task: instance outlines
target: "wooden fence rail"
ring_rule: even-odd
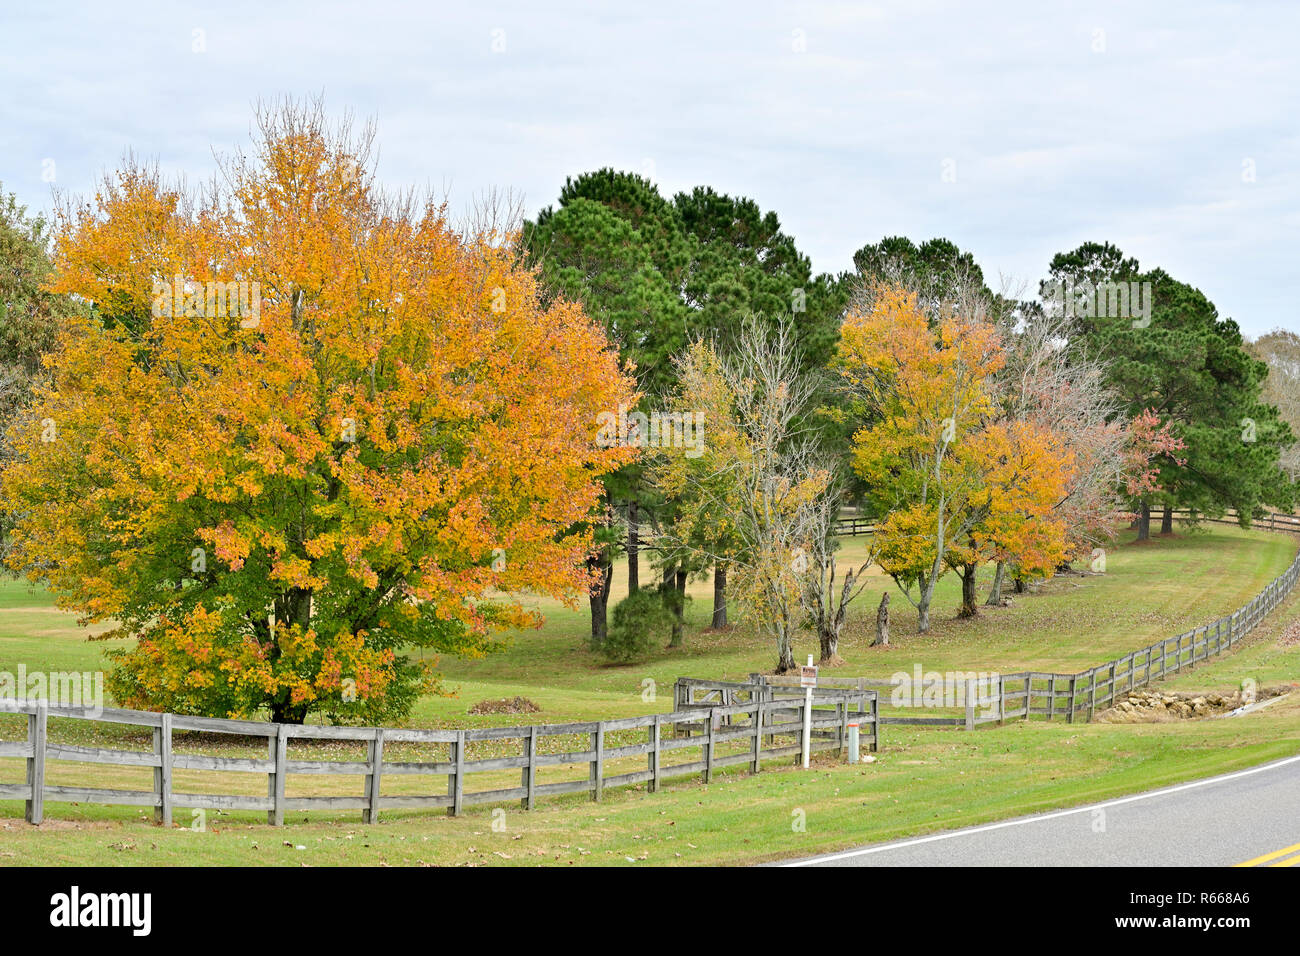
[[[50,706],[47,702],[0,699],[0,712],[28,715],[27,739],[0,743],[0,757],[26,758],[26,780],[20,784],[0,784],[0,798],[25,800],[25,820],[40,824],[45,802],[76,802],[153,807],[156,820],[170,826],[175,808],[266,811],[268,823],[282,825],[286,810],[361,810],[363,822],[375,823],[382,808],[444,808],[453,816],[469,805],[517,801],[530,810],[539,796],[586,792],[596,801],[607,788],[646,783],[653,792],[663,779],[699,774],[707,783],[720,768],[744,763],[755,774],[763,761],[802,754],[805,700],[762,694],[745,702],[690,707],[667,713],[595,722],[458,730],[291,725],[124,710]],[[875,693],[832,691],[815,695],[812,702],[810,750],[844,750],[850,722],[874,726]],[[132,725],[153,730],[153,747],[149,752],[51,744],[47,726],[51,717]],[[154,769],[153,790],[127,790],[49,785],[46,781],[47,761],[71,761]],[[236,772],[267,776],[267,796],[200,794],[175,791],[172,780],[173,770]],[[219,757],[176,753],[172,736],[178,731],[261,737],[267,739],[266,759]],[[352,796],[285,797],[285,781],[290,774],[358,775],[365,779],[360,793]],[[288,760],[289,743],[307,738],[365,743],[366,760]],[[382,779],[394,774],[418,774],[445,779],[444,791],[422,795],[381,793]],[[446,760],[396,762],[385,759],[385,743],[444,744]],[[520,770],[519,786],[474,791],[466,788],[473,773]],[[473,742],[518,740],[519,755],[470,760],[466,748]],[[539,768],[586,763],[589,769],[585,778],[538,783]],[[586,737],[582,750],[545,753],[537,746],[545,737]],[[645,768],[609,774],[610,763],[645,757]],[[669,764],[665,755],[694,749],[689,762]],[[644,740],[632,744],[610,739],[643,731]],[[684,728],[685,734],[664,735],[663,727]]]
[[[1252,519],[1252,527],[1259,530],[1300,533],[1300,516],[1274,512],[1266,512]],[[854,515],[847,515],[839,518],[836,523],[835,534],[839,536],[854,536],[875,533],[875,520]],[[1185,509],[1179,509],[1172,512],[1174,518],[1184,521],[1193,520],[1200,522],[1239,526],[1240,522],[1232,511],[1222,517],[1207,517]],[[1158,513],[1153,512],[1152,519],[1161,517]]]
[[[674,686],[674,712],[707,709],[714,714],[715,731],[722,725],[733,720],[730,712],[739,704],[761,702],[774,706],[779,704],[786,708],[796,704],[798,715],[802,713],[804,689],[766,684],[759,682],[730,682],[679,677]],[[879,748],[879,728],[878,695],[874,690],[853,687],[843,688],[824,686],[816,690],[814,700],[834,706],[838,722],[832,731],[822,731],[821,736],[834,739],[836,746],[842,749],[846,742],[850,722],[859,727],[859,743],[874,752]],[[692,724],[674,724],[674,734],[689,737],[695,731]],[[819,734],[813,734],[814,744]]]
[[[875,728],[886,725],[957,726],[968,729],[1009,719],[1038,717],[1073,722],[1080,718],[1091,721],[1095,712],[1114,702],[1119,695],[1194,666],[1232,648],[1251,631],[1294,590],[1300,578],[1300,553],[1289,567],[1241,609],[1211,623],[1151,645],[1079,673],[1023,672],[993,675],[970,674],[959,679],[948,706],[964,709],[964,716],[896,716],[879,714],[879,707],[891,703],[896,683],[884,678],[818,676],[819,693],[834,688],[877,692]],[[1285,533],[1300,531],[1300,517],[1273,513],[1256,526]],[[751,674],[749,684],[737,685],[789,690],[797,679]],[[1236,524],[1231,519],[1204,519]],[[894,709],[912,709],[912,703]],[[912,687],[909,697],[919,691]]]

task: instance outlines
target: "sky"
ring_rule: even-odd
[[[377,122],[378,181],[395,189],[430,188],[464,208],[490,188],[514,189],[529,215],[554,202],[566,177],[607,165],[648,175],[666,196],[700,184],[751,198],[776,213],[820,273],[849,270],[854,250],[887,236],[946,237],[974,255],[991,284],[1038,281],[1054,255],[1086,241],[1111,241],[1148,268],[1157,266],[1202,290],[1251,337],[1277,327],[1300,330],[1295,307],[1300,221],[1300,2],[1074,2],[690,3],[305,3],[0,2],[0,186],[37,212],[51,209],[53,188],[83,195],[129,150],[195,182],[213,171],[217,154],[246,146],[258,101],[322,94],[328,111]]]

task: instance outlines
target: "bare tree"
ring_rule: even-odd
[[[1275,406],[1294,434],[1300,437],[1300,335],[1294,332],[1278,329],[1260,337],[1249,347],[1253,354],[1268,365],[1268,375],[1262,391],[1262,402]],[[1300,442],[1282,448],[1279,460],[1280,466],[1293,483],[1300,482]]]
[[[866,585],[865,573],[872,562],[871,554],[858,566],[849,565],[837,587],[838,568],[835,553],[840,545],[834,533],[840,505],[840,495],[832,490],[818,498],[811,506],[810,520],[812,536],[810,540],[805,585],[802,592],[803,605],[808,618],[818,637],[821,663],[837,662],[838,643],[844,626],[849,605],[864,592]]]
[[[678,358],[679,399],[704,412],[706,425],[702,455],[692,459],[678,453],[661,456],[651,474],[664,493],[680,502],[678,522],[663,531],[664,545],[691,551],[702,562],[725,562],[735,597],[777,644],[777,672],[794,669],[794,636],[805,621],[803,597],[812,544],[823,527],[831,477],[814,435],[805,422],[816,391],[816,382],[803,371],[791,327],[783,321],[774,325],[750,317],[725,355],[701,340]],[[721,515],[726,520],[728,548],[720,551],[716,536],[700,532],[699,522],[718,521]]]

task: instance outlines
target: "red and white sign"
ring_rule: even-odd
[[[817,679],[818,667],[814,665],[803,665],[800,669],[800,687],[805,688],[815,688],[817,685]]]

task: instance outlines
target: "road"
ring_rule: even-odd
[[[1300,865],[1300,755],[1240,771],[1080,807],[858,848],[782,864],[789,866],[1151,866]]]

